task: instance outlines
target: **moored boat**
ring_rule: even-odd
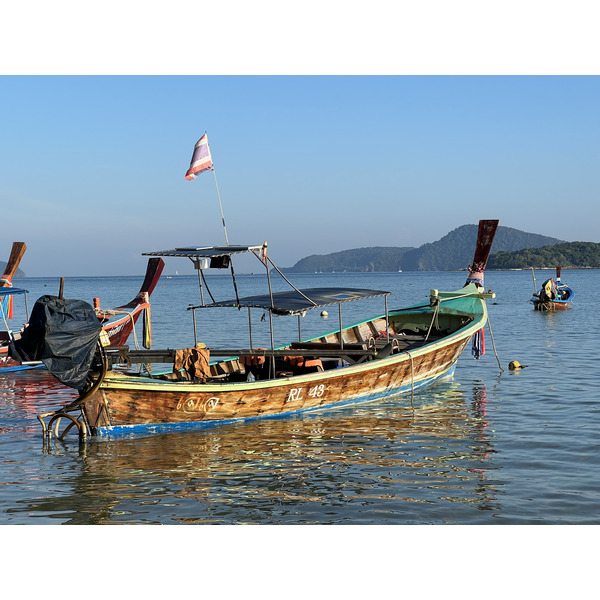
[[[141,344],[146,348],[151,348],[150,297],[160,278],[165,262],[159,258],[150,258],[148,262],[145,277],[139,292],[129,303],[112,309],[102,309],[98,298],[94,298],[94,312],[106,335],[104,342],[112,346],[120,346],[126,343],[130,336],[134,335],[136,349],[139,345],[134,327],[139,319],[143,314],[143,328]],[[21,337],[21,332],[9,332],[8,327],[4,326],[7,331],[0,331],[0,372],[25,370],[45,367],[42,361],[33,359],[25,361],[17,360],[10,355],[9,346],[11,342]],[[25,289],[12,292],[11,296],[17,293],[26,293]],[[5,290],[7,298],[11,288]],[[17,270],[13,263],[12,267],[13,273]],[[59,293],[59,297],[63,294]]]
[[[90,435],[107,436],[193,429],[261,418],[280,418],[300,413],[373,400],[394,394],[411,393],[453,374],[458,359],[471,338],[476,338],[487,322],[486,298],[495,297],[483,289],[483,273],[498,221],[480,221],[475,257],[465,287],[449,293],[431,289],[429,301],[390,311],[387,307],[388,291],[350,288],[321,288],[274,293],[271,286],[270,271],[277,268],[266,254],[266,245],[187,248],[147,253],[151,255],[188,257],[201,269],[212,263],[213,267],[228,267],[232,256],[241,253],[252,253],[266,266],[269,291],[264,296],[238,297],[225,301],[216,301],[189,308],[195,311],[223,307],[248,308],[250,343],[248,348],[206,348],[203,343],[187,349],[135,351],[125,348],[103,349],[94,360],[88,381],[77,400],[60,410],[40,416],[45,432],[58,434],[60,420],[66,417],[70,428],[76,424],[81,439]],[[298,341],[277,348],[257,349],[252,344],[251,309],[258,308],[269,313],[273,343],[273,315],[297,316],[299,325],[305,311],[331,305],[338,305],[339,327],[316,337],[303,340],[299,330]],[[382,296],[386,310],[378,316],[343,326],[342,305],[347,302]],[[133,372],[112,368],[117,364],[172,363],[170,372]]]
[[[534,293],[531,301],[536,311],[549,311],[564,310],[572,308],[572,304],[575,296],[573,289],[561,282],[561,266],[556,266],[556,280],[552,278],[547,279],[542,285],[540,290]]]

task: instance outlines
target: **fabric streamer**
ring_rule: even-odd
[[[485,354],[485,344],[484,329],[482,328],[473,335],[472,354],[475,359],[479,359],[483,355]]]
[[[147,349],[151,349],[152,343],[151,318],[150,307],[143,310],[143,346]]]
[[[4,304],[3,309],[4,309],[4,313],[9,320],[13,318],[13,298],[11,294],[3,300]],[[0,284],[2,284],[0,287],[12,287],[12,283],[11,279],[7,277],[2,277],[4,278],[0,278]]]

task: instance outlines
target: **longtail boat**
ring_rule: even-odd
[[[215,301],[188,308],[193,311],[222,307],[248,308],[250,343],[248,348],[207,348],[202,343],[188,349],[135,351],[126,348],[102,348],[94,354],[86,385],[81,389],[79,398],[58,411],[38,416],[46,435],[62,435],[76,425],[81,439],[91,436],[114,436],[188,430],[264,418],[278,418],[401,394],[414,392],[453,374],[459,357],[471,338],[477,339],[487,321],[486,299],[496,297],[483,289],[483,273],[497,226],[498,220],[480,221],[475,257],[464,288],[448,292],[431,290],[428,302],[389,311],[387,305],[388,291],[350,288],[319,288],[299,290],[288,281],[293,290],[273,293],[270,276],[272,270],[284,276],[266,254],[266,245],[189,248],[147,253],[147,255],[188,257],[201,270],[210,265],[221,268],[229,267],[232,256],[241,253],[253,253],[266,268],[269,294],[238,298],[225,301]],[[303,340],[299,330],[298,340],[277,348],[273,344],[273,315],[297,316],[299,325],[305,311],[333,305],[338,305],[339,327],[316,337]],[[385,313],[344,327],[341,307],[345,302],[382,296],[385,301]],[[260,349],[252,346],[251,308],[269,312],[271,349]],[[171,363],[172,371],[158,372],[148,371],[132,372],[134,363]],[[65,418],[68,426],[59,434],[60,421]]]
[[[94,299],[94,307],[96,314],[102,325],[103,329],[107,334],[110,345],[118,346],[125,344],[133,331],[136,323],[143,313],[145,318],[144,323],[143,344],[145,348],[151,348],[150,311],[150,297],[158,282],[164,267],[164,261],[160,258],[150,258],[148,262],[145,277],[139,292],[133,300],[122,306],[109,310],[101,309],[97,298]]]
[[[0,280],[0,370],[8,368],[12,370],[18,370],[30,368],[15,361],[8,356],[8,345],[14,337],[9,322],[13,317],[13,304],[16,297],[22,295],[26,304],[27,290],[13,287],[12,280],[18,268],[27,248],[25,242],[13,242],[10,255],[4,272]]]
[[[542,285],[540,291],[535,291],[531,300],[536,311],[547,311],[566,310],[572,308],[572,304],[575,294],[573,289],[561,282],[561,266],[556,266],[556,280],[552,278],[547,279]],[[535,274],[534,276],[534,287],[535,285]]]
[[[126,343],[131,334],[135,334],[135,325],[139,318],[143,315],[142,347],[149,349],[151,345],[150,297],[158,282],[164,267],[164,261],[159,258],[150,258],[148,262],[145,277],[139,292],[129,303],[112,309],[102,309],[98,298],[94,298],[94,312],[105,333],[104,342],[111,346],[120,346]],[[19,361],[9,355],[9,343],[21,337],[21,333],[11,332],[6,324],[5,329],[0,332],[0,372],[15,371],[44,367],[44,363],[39,360]],[[26,290],[7,288],[2,296],[6,298],[10,298],[17,294],[27,294]],[[9,318],[9,310],[3,310],[1,316]],[[13,275],[17,267],[9,260]],[[16,256],[13,244],[13,250],[11,257]],[[136,335],[135,346],[139,346]],[[23,247],[20,257],[25,252]]]

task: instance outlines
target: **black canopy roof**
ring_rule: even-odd
[[[263,244],[250,246],[233,245],[229,246],[196,247],[194,246],[186,247],[181,247],[170,250],[147,252],[142,253],[142,255],[149,256],[163,256],[186,257],[191,259],[212,258],[226,256],[243,253],[259,251],[263,248]]]
[[[290,315],[301,314],[307,310],[356,300],[388,295],[392,293],[387,291],[356,288],[309,288],[311,289],[295,290],[273,293],[273,295],[266,294],[247,297],[236,300],[229,300],[189,308],[235,307],[251,307],[264,309],[280,315]]]

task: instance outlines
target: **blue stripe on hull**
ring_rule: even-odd
[[[150,434],[208,429],[225,425],[268,419],[282,419],[302,414],[328,410],[360,403],[368,402],[394,395],[411,393],[413,387],[410,383],[382,392],[320,406],[274,414],[253,417],[207,421],[128,425],[97,428],[96,437],[108,437],[112,438],[130,435]],[[414,390],[419,390],[443,379],[453,376],[457,364],[453,364],[447,371],[430,378],[414,383]]]
[[[36,369],[45,368],[45,365],[41,364],[39,365],[20,365],[5,367],[0,368],[0,374],[7,372],[14,372],[28,370]]]

